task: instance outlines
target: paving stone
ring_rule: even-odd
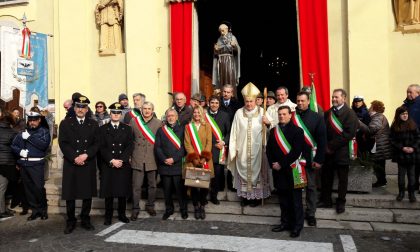
[[[238,197],[236,192],[227,191],[227,200],[230,201],[240,201],[240,198]]]
[[[317,220],[317,228],[325,228],[342,229],[361,230],[367,231],[371,231],[373,230],[371,225],[367,222],[358,222],[344,221],[324,220]]]
[[[317,219],[325,219],[357,221],[365,221],[388,222],[393,222],[393,214],[390,210],[384,209],[357,208],[347,207],[345,212],[341,214],[337,214],[334,208],[328,209],[325,208],[317,209],[316,216]]]
[[[206,216],[206,221],[220,221],[238,223],[245,223],[256,224],[271,225],[278,224],[281,218],[277,217],[256,216],[235,215],[210,214],[209,214],[207,215]]]
[[[405,223],[420,224],[420,211],[418,210],[414,210],[396,209],[391,209],[391,210],[394,214],[394,221],[398,223]]]
[[[359,166],[350,166],[348,177],[348,191],[357,192],[372,192],[372,180],[373,168],[369,167]],[[338,184],[338,180],[337,176],[335,176],[333,185],[333,189],[337,191]]]
[[[205,208],[206,213],[228,214],[242,214],[242,208],[238,202],[230,202],[224,201],[220,203],[222,204],[216,205],[215,205],[210,202],[209,203]]]
[[[266,204],[263,206],[260,205],[256,207],[251,207],[247,206],[243,208],[243,212],[245,215],[264,216],[280,216],[280,212],[281,213],[279,204]]]
[[[383,223],[375,222],[371,222],[371,224],[373,228],[374,231],[385,231],[404,232],[420,232],[420,225],[410,224],[389,223]]]

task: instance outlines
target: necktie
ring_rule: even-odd
[[[83,120],[81,120],[79,122],[81,126],[83,124]]]
[[[224,103],[226,107],[229,106],[229,102],[227,101],[224,102]]]
[[[116,125],[114,125],[114,129],[118,129],[118,126]]]

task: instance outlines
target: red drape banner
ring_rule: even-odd
[[[192,38],[193,2],[177,2],[170,4],[170,15],[171,23],[170,21],[171,47],[171,60],[172,82],[172,92],[184,92],[188,102],[191,95],[192,73]]]
[[[317,93],[317,103],[325,110],[330,107],[330,84],[329,61],[328,32],[327,7],[327,0],[298,0],[299,23],[300,37],[301,62],[302,80],[303,83],[310,86],[311,82],[309,73],[314,73],[314,81]]]

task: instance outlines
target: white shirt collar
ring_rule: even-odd
[[[81,118],[78,118],[77,116],[77,120],[80,125],[80,121],[83,120],[84,123],[85,121],[85,117]]]

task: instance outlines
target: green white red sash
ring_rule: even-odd
[[[207,113],[206,112],[205,117],[206,121],[211,125],[211,127],[213,134],[216,139],[216,143],[217,142],[223,141],[224,138],[219,126],[212,116],[211,116]],[[219,164],[225,164],[226,158],[226,148],[223,146],[219,153]]]
[[[304,138],[306,143],[310,146],[312,150],[311,155],[311,159],[313,159],[315,157],[317,148],[317,144],[314,138],[304,123],[301,117],[295,112],[294,111],[292,118],[292,122],[297,126],[303,129],[304,133]]]
[[[143,120],[140,116],[137,116],[133,118],[140,131],[145,138],[152,144],[156,143],[155,142],[155,136],[151,129],[148,126]]]
[[[133,110],[130,111],[129,114],[132,118],[136,118],[137,116],[141,116],[141,114],[133,109]]]
[[[274,132],[275,138],[280,148],[284,154],[285,155],[287,155],[291,150],[291,146],[287,140],[279,126],[278,124],[274,130]]]
[[[181,147],[181,142],[177,135],[174,132],[171,128],[166,125],[165,124],[162,128],[162,130],[167,137],[170,141],[176,148],[178,151]]]
[[[201,155],[202,149],[202,144],[198,134],[198,131],[194,123],[189,123],[187,126],[187,130],[189,133],[191,142],[195,151],[196,152]]]
[[[341,123],[332,111],[330,113],[329,120],[332,127],[337,133],[337,134],[342,135],[343,129],[343,127]],[[352,137],[354,138],[350,140],[348,144],[349,148],[349,155],[350,159],[354,159],[357,158],[357,142],[355,137]]]

